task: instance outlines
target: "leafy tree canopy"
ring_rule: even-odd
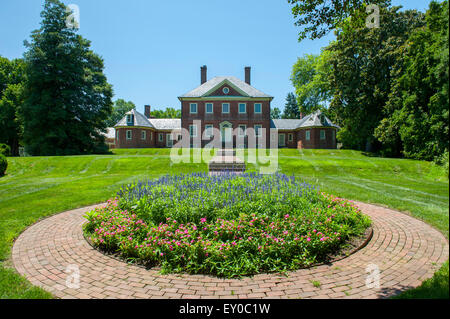
[[[367,14],[365,12],[367,1],[362,0],[288,0],[288,3],[292,5],[292,14],[296,20],[295,25],[301,28],[299,35],[299,42],[307,38],[312,39],[321,38],[340,25],[344,21],[351,16],[362,16]],[[386,6],[390,5],[391,0],[370,0],[368,4],[376,4],[382,6]]]
[[[5,58],[0,56],[0,139],[0,143],[3,143],[7,145],[11,148],[11,155],[16,156],[19,154],[19,145],[21,141],[23,128],[20,116],[20,109],[23,103],[23,86],[25,79],[25,65],[23,60],[19,59],[10,61]]]
[[[279,108],[275,107],[276,108],[271,109],[271,119],[281,119],[281,110]]]
[[[182,110],[169,107],[164,110],[155,110],[151,111],[151,116],[155,118],[161,118],[174,119],[181,118],[181,111]]]

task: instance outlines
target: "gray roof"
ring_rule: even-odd
[[[271,128],[275,128],[279,130],[293,130],[297,129],[304,120],[302,119],[274,119],[272,120],[271,121]]]
[[[151,124],[158,130],[172,130],[181,129],[181,119],[150,119]]]
[[[275,128],[279,130],[293,130],[301,128],[316,127],[331,127],[340,128],[336,125],[331,122],[331,121],[328,117],[324,116],[324,120],[323,124],[320,117],[323,113],[319,110],[309,115],[308,115],[301,119],[275,119],[271,120],[271,128]]]
[[[321,118],[322,112],[319,110],[303,118],[303,122],[300,124],[298,128],[317,127],[334,127],[338,128],[340,127],[332,123],[330,119],[324,115],[324,121],[322,122],[320,116]]]
[[[243,81],[235,77],[231,76],[225,77],[215,77],[201,85],[195,89],[179,97],[182,98],[197,97],[201,97],[218,87],[224,83],[228,83],[240,90],[246,95],[257,98],[257,97],[272,98],[272,96],[266,94],[260,91]]]
[[[129,126],[127,122],[127,115],[129,114],[133,114],[134,116],[134,121],[133,126],[154,128],[154,127],[144,115],[134,109],[125,114],[125,116],[114,126],[116,127],[125,126]]]

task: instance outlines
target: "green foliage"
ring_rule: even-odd
[[[281,119],[282,113],[281,115],[281,110],[278,108],[276,107],[271,109],[271,119]]]
[[[333,88],[333,96],[329,108],[330,118],[343,129],[338,134],[338,138],[343,144],[343,148],[371,151],[377,151],[384,148],[374,136],[375,131],[385,116],[383,108],[390,97],[392,84],[395,78],[392,72],[402,58],[402,53],[400,49],[407,41],[412,31],[424,25],[424,15],[415,11],[401,11],[397,8],[380,8],[381,17],[380,28],[367,28],[363,17],[354,17],[342,23],[337,31],[337,39],[328,46],[323,52],[328,52],[327,63],[331,66],[328,78],[329,86]],[[390,130],[383,130],[383,134],[391,137]]]
[[[329,63],[331,51],[324,50],[321,55],[314,55],[308,54],[301,58],[299,58],[293,67],[291,79],[293,85],[296,89],[297,101],[301,112],[305,114],[310,114],[319,109],[325,110],[331,98],[331,92],[332,90],[329,84],[328,78],[331,71],[331,64]]]
[[[136,108],[136,106],[132,101],[128,101],[128,102],[123,99],[119,99],[114,102],[114,103],[111,115],[108,118],[105,123],[107,127],[113,127],[124,117],[126,113]]]
[[[448,0],[441,3],[431,2],[430,7],[426,14],[426,25],[422,28],[418,28],[411,33],[407,42],[398,49],[401,54],[399,61],[395,66],[394,74],[398,75],[393,82],[393,89],[384,109],[386,118],[382,120],[375,132],[375,136],[383,143],[394,149],[391,154],[401,152],[405,157],[420,159],[432,160],[445,152],[449,147],[448,135],[449,131],[449,99],[448,95],[449,77],[448,9]]]
[[[288,93],[286,100],[285,108],[282,117],[284,119],[300,119],[300,110],[297,104],[295,95],[292,93]]]
[[[69,14],[66,10],[65,5],[58,0],[46,0],[41,15],[42,19],[41,28],[31,34],[32,42],[27,44],[28,50],[25,55],[27,78],[24,90],[25,101],[22,108],[22,112],[24,128],[24,142],[28,154],[35,155],[61,155],[94,153],[106,151],[105,139],[103,134],[106,130],[105,121],[111,113],[112,101],[112,89],[103,72],[104,67],[102,59],[90,50],[90,42],[78,34],[66,25],[66,20]]]
[[[299,34],[299,41],[306,39],[306,38],[313,39],[321,38],[338,26],[350,16],[365,16],[366,1],[360,0],[333,0],[325,2],[322,0],[288,0],[289,4],[293,5],[292,10],[293,15],[296,20],[295,25],[302,28]],[[377,4],[382,6],[386,6],[390,4],[391,0],[373,0],[368,3]]]
[[[370,224],[369,220],[350,202],[321,193],[301,180],[283,175],[265,176],[256,174],[232,175],[227,174],[210,177],[206,173],[163,177],[158,180],[138,182],[123,188],[118,194],[118,201],[110,201],[107,207],[99,209],[87,215],[88,223],[84,226],[94,244],[104,250],[121,253],[123,257],[136,259],[148,265],[160,264],[164,272],[174,272],[205,273],[228,277],[251,275],[262,272],[287,271],[325,261],[329,254],[337,251],[350,237],[361,235]]]
[[[8,165],[6,157],[2,154],[0,152],[0,178],[2,175],[3,177],[5,173]]]
[[[151,112],[151,116],[155,118],[159,118],[176,119],[181,118],[181,109],[176,109],[169,107],[164,110],[155,110]]]
[[[0,155],[2,155],[6,157],[9,156],[11,156],[11,149],[8,145],[4,144],[0,144]]]
[[[19,152],[19,147],[22,137],[22,120],[20,117],[20,109],[23,103],[23,87],[25,79],[25,65],[22,59],[18,59],[10,61],[7,59],[0,56],[0,128],[0,143],[5,143],[11,147],[11,154],[17,156]]]

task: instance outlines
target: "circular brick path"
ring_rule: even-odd
[[[92,248],[83,237],[81,225],[85,222],[83,214],[96,206],[65,212],[46,219],[32,226],[20,235],[13,246],[12,257],[15,268],[33,284],[41,287],[60,298],[385,298],[411,288],[419,286],[423,280],[432,277],[433,273],[448,259],[448,242],[442,234],[423,222],[399,212],[367,204],[357,203],[364,213],[372,217],[374,234],[367,246],[349,257],[331,264],[290,272],[285,276],[278,274],[264,274],[242,279],[221,279],[209,276],[197,275],[160,275],[156,269],[148,270],[113,259]],[[74,279],[79,269],[79,285]],[[376,277],[379,277],[379,287],[376,287]]]

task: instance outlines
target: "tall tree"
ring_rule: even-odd
[[[331,51],[324,50],[320,55],[307,54],[297,60],[293,67],[291,79],[292,83],[296,90],[297,100],[300,111],[304,114],[309,114],[319,109],[325,110],[330,102],[332,94],[332,89],[329,85],[328,77],[331,71],[331,64],[329,63]]]
[[[369,1],[359,0],[331,0],[327,1],[321,0],[287,0],[292,6],[292,14],[296,20],[295,25],[300,27],[301,29],[299,33],[299,41],[306,39],[306,38],[313,39],[321,38],[337,27],[348,18],[352,16],[362,16],[367,17],[366,11],[366,3],[384,6],[390,5],[391,0],[373,0]]]
[[[11,149],[11,155],[15,156],[19,155],[19,145],[21,141],[23,128],[20,116],[20,109],[23,103],[23,86],[25,78],[25,66],[23,60],[19,59],[10,61],[6,58],[0,57],[0,139],[0,143],[7,144]]]
[[[276,108],[271,109],[271,119],[281,119],[282,113],[281,115],[281,110],[279,108],[275,107]]]
[[[291,92],[287,94],[286,101],[284,112],[282,116],[283,119],[300,119],[300,112],[299,108],[297,104],[295,95]]]
[[[112,105],[112,87],[108,83],[103,72],[104,68],[103,61],[100,57],[90,50],[90,42],[77,34],[75,29],[67,23],[70,13],[66,11],[66,6],[58,0],[46,0],[41,14],[42,20],[40,28],[31,34],[32,42],[27,44],[28,50],[25,55],[25,59],[27,66],[27,79],[24,92],[25,100],[22,110],[24,122],[24,140],[27,152],[33,155],[58,155],[81,154],[106,151],[107,147],[104,142],[104,133],[106,129],[105,121],[111,113]]]
[[[381,15],[380,28],[366,28],[364,18],[352,18],[343,23],[337,33],[337,39],[328,46],[327,50],[331,51],[329,62],[333,67],[329,77],[330,85],[333,89],[333,96],[329,110],[337,124],[342,127],[337,136],[346,148],[371,151],[378,151],[382,146],[374,136],[374,131],[384,117],[383,108],[389,98],[394,75],[392,71],[401,58],[401,53],[398,49],[407,41],[411,31],[424,25],[424,15],[416,11],[399,11],[399,7],[392,8],[381,8]]]
[[[399,153],[410,158],[432,160],[442,155],[449,147],[448,135],[449,131],[449,102],[448,91],[449,83],[448,0],[441,3],[432,1],[426,15],[426,27],[415,29],[406,43],[398,50],[402,57],[394,68],[394,72],[398,75],[393,82],[393,89],[384,109],[385,117],[375,131],[375,135],[381,143],[389,146],[388,150],[392,153]]]
[[[136,106],[132,101],[128,101],[128,102],[123,99],[119,99],[114,102],[114,103],[111,115],[107,118],[106,122],[106,126],[109,127],[113,127],[124,117],[126,113],[136,108]]]

